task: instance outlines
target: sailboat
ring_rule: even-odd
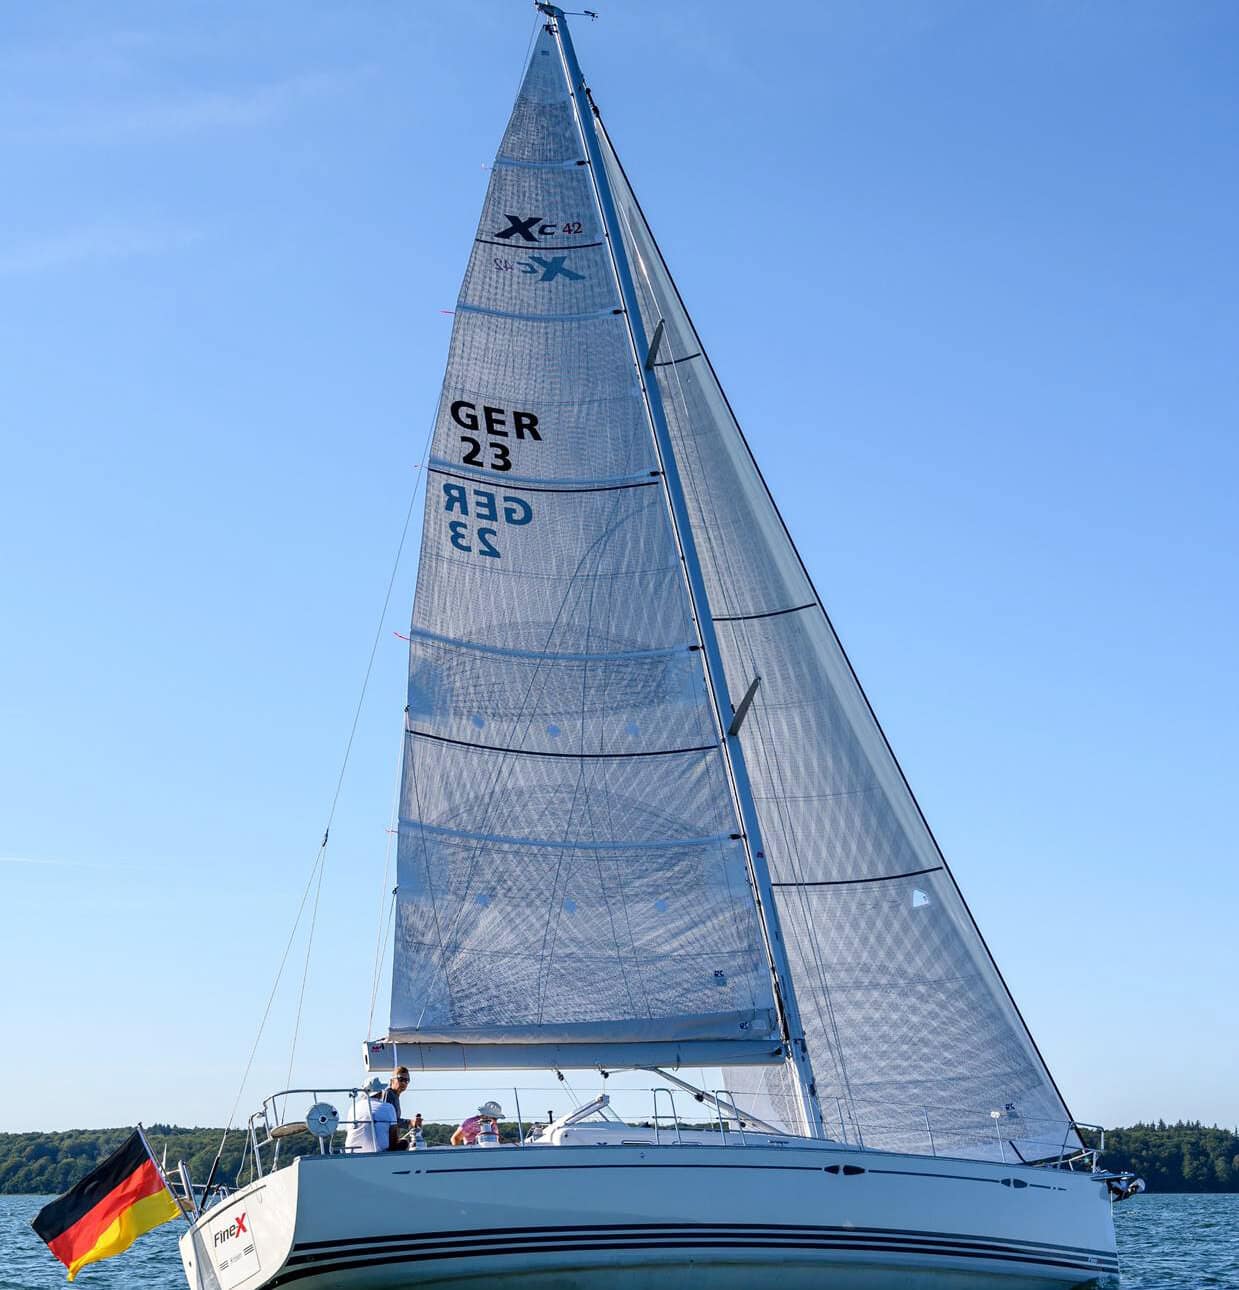
[[[1099,1169],[1095,1140],[1072,1117],[980,934],[875,719],[731,410],[584,81],[563,10],[539,3],[541,26],[495,163],[457,308],[427,475],[423,533],[409,644],[390,1027],[363,1045],[367,1072],[603,1071],[650,1071],[662,1089],[682,1089],[697,1118],[619,1118],[604,1095],[507,1146],[344,1154],[338,1148],[339,1107],[321,1098],[303,1121],[285,1123],[271,1098],[249,1123],[256,1178],[198,1210],[180,1245],[192,1289],[432,1286],[483,1277],[562,1287],[749,1287],[775,1275],[782,1287],[1065,1287],[1117,1275],[1111,1204],[1135,1183]],[[317,1133],[319,1152],[280,1161],[285,1134]],[[691,1067],[722,1071],[713,1091],[688,1082]]]

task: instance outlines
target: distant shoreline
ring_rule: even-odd
[[[1239,1194],[1239,1132],[1184,1121],[1169,1125],[1161,1121],[1107,1130],[1103,1167],[1139,1174],[1153,1193]],[[124,1140],[132,1126],[114,1128],[22,1133],[0,1133],[0,1195],[58,1195],[69,1189]],[[185,1128],[157,1123],[145,1129],[157,1158],[162,1158],[165,1150],[170,1169],[183,1159],[194,1181],[205,1181],[220,1144],[223,1128]],[[231,1184],[241,1167],[245,1133],[231,1132],[218,1176]],[[445,1145],[455,1125],[425,1124],[426,1143],[431,1146]],[[308,1136],[286,1140],[285,1158],[316,1150],[315,1140]],[[515,1134],[515,1125],[505,1125],[505,1137]]]

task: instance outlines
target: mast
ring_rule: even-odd
[[[804,1130],[809,1137],[825,1136],[813,1073],[774,897],[754,797],[739,736],[739,722],[728,715],[733,711],[713,619],[657,378],[647,378],[650,339],[645,335],[634,283],[610,185],[600,150],[592,108],[563,11],[551,3],[538,3],[536,7],[551,19],[564,66],[606,233],[612,265],[622,298],[634,360],[663,473],[675,536],[684,567],[693,611],[706,663],[706,678],[713,697],[724,756],[743,829],[745,850],[770,971],[779,1021],[797,1087]]]

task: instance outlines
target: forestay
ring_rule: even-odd
[[[396,941],[389,1040],[408,1065],[473,1067],[781,1061],[772,994],[717,728],[629,337],[573,108],[551,33],[541,32],[496,162],[457,308],[430,464],[412,631],[399,837]]]
[[[1066,1108],[1001,978],[894,760],[747,447],[605,132],[602,144],[649,335],[663,327],[653,371],[660,385],[732,694],[742,694],[755,676],[762,680],[740,732],[824,1117],[839,1134],[873,1147],[1043,1159],[1077,1143]],[[798,1123],[790,1070],[782,1067],[759,1071],[725,1070],[724,1081],[763,1118],[793,1127]],[[785,429],[821,444],[820,427],[800,424]]]

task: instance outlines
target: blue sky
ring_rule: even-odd
[[[1077,1116],[1111,1124],[1152,1116],[1239,1122],[1239,1006],[1235,1001],[1236,466],[1238,14],[1228,3],[795,3],[778,6],[627,0],[576,26],[578,50],[609,127],[748,435],[878,713],[998,960]],[[534,19],[524,3],[155,4],[7,6],[0,14],[0,383],[0,675],[0,896],[3,900],[0,1130],[147,1122],[220,1123],[227,1115],[323,827],[442,373],[453,302]],[[401,566],[334,824],[294,1076],[350,1083],[367,1022],[400,717],[414,540]],[[304,949],[298,941],[242,1106],[284,1083]]]

